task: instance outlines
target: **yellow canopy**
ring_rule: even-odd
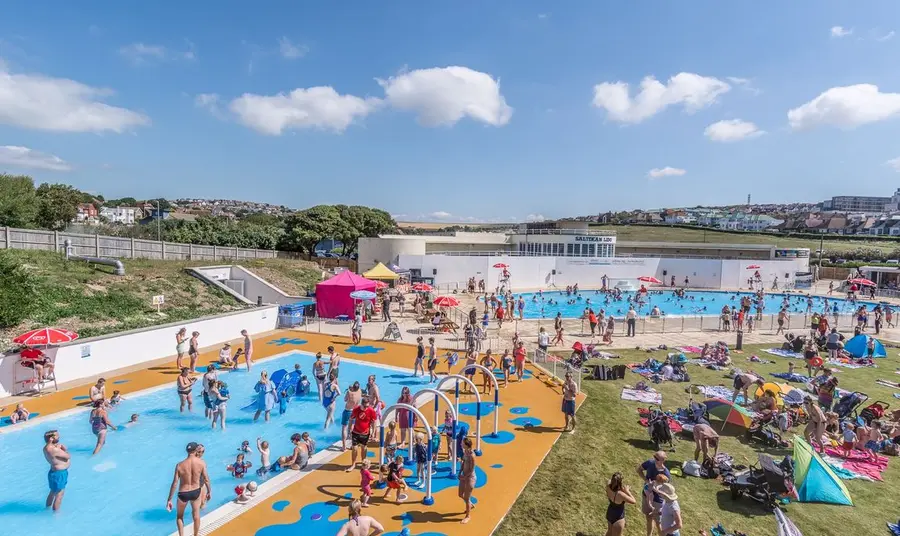
[[[383,263],[379,262],[377,265],[368,271],[362,274],[366,279],[385,280],[397,280],[400,276],[386,267]]]

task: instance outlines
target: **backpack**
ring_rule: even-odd
[[[711,458],[706,458],[701,465],[700,476],[704,478],[710,479],[714,479],[718,478],[719,474],[719,470],[716,464]]]

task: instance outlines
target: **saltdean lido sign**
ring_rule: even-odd
[[[575,235],[575,242],[587,242],[610,243],[615,243],[615,236],[604,236],[582,235]]]

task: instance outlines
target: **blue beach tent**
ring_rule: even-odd
[[[845,344],[844,349],[856,358],[867,356],[867,346],[870,336],[862,334],[860,334],[848,340]],[[885,348],[881,342],[875,339],[875,346],[874,357],[879,358],[886,357],[886,353]]]
[[[847,489],[839,478],[813,448],[799,436],[795,436],[793,453],[794,469],[794,483],[800,502],[813,502],[853,506],[852,500]]]

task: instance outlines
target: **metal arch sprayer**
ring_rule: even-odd
[[[387,408],[383,413],[380,428],[379,451],[379,460],[380,464],[384,463],[385,423],[389,415],[399,409],[403,409],[409,411],[420,419],[424,426],[427,435],[429,448],[428,449],[426,472],[426,493],[422,502],[426,505],[434,505],[434,500],[432,493],[432,476],[433,458],[430,447],[432,437],[431,428],[425,416],[416,408],[410,404],[397,403]],[[410,443],[409,450],[410,454],[413,450],[413,447]]]
[[[434,425],[436,426],[439,421],[439,400],[442,399],[447,403],[449,409],[452,413],[454,426],[453,433],[451,444],[452,455],[451,460],[450,477],[456,476],[456,471],[458,455],[457,450],[456,432],[455,428],[458,421],[458,414],[450,400],[445,393],[436,389],[428,388],[423,388],[412,395],[412,400],[413,406],[419,396],[425,394],[434,394]],[[410,427],[410,440],[412,436],[412,427]]]

